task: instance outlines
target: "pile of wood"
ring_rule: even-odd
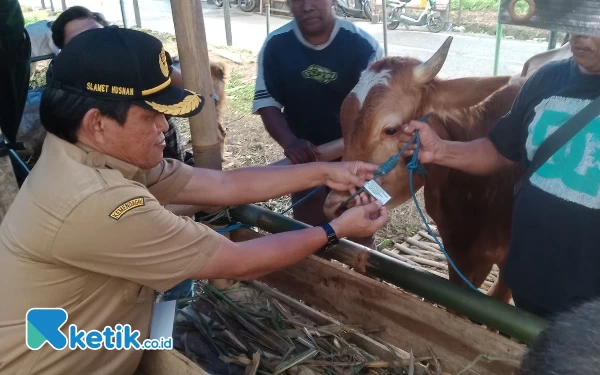
[[[330,317],[257,282],[239,284],[224,291],[219,291],[209,284],[202,285],[199,296],[178,309],[175,332],[175,347],[210,374],[300,374],[304,375],[325,374],[442,374],[439,362],[432,351],[428,358],[414,358],[412,354],[363,334],[360,327],[344,325]]]
[[[392,249],[382,249],[381,252],[387,255],[395,258],[411,266],[423,271],[429,272],[443,278],[448,279],[448,264],[445,256],[440,249],[434,238],[429,234],[424,224],[421,224],[421,230],[416,234],[400,244],[396,243]],[[480,288],[481,292],[487,292],[489,288],[493,285],[498,276],[498,267],[494,265],[489,275]],[[435,226],[430,225],[438,240],[443,244]]]

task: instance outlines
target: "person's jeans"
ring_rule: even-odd
[[[176,300],[184,298],[193,297],[194,295],[194,280],[185,280],[169,290],[163,293],[162,301]]]

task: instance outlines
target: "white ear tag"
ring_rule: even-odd
[[[375,180],[371,180],[363,186],[365,187],[365,188],[369,193],[372,196],[377,200],[381,201],[384,206],[391,198],[391,197]]]

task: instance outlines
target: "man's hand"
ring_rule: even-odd
[[[421,146],[419,152],[419,161],[422,163],[434,163],[442,152],[443,145],[443,141],[427,123],[416,121],[411,121],[411,122],[402,126],[402,132],[399,136],[399,147],[402,148],[408,143],[414,134],[415,130],[419,130],[419,135]],[[405,152],[404,156],[411,156],[414,152],[416,146],[414,144]]]
[[[326,163],[326,168],[327,168],[325,184],[333,190],[342,191],[350,191],[358,187],[359,188],[363,186],[366,182],[374,177],[374,172],[378,169],[378,165],[357,161],[350,162],[338,162]]]
[[[284,155],[294,164],[299,164],[313,162],[317,160],[317,154],[316,146],[310,142],[306,140],[296,138],[295,140],[285,145],[284,150]]]
[[[376,201],[371,197],[364,193],[359,195],[360,205],[345,211],[342,215],[331,222],[331,225],[339,238],[348,237],[367,237],[371,236],[387,222],[388,218],[388,214],[387,210],[380,201]]]

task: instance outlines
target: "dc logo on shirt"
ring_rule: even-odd
[[[327,68],[317,65],[313,64],[306,69],[302,73],[303,77],[309,79],[313,79],[318,82],[326,84],[337,79],[337,73],[333,72]]]
[[[557,197],[594,209],[600,209],[600,118],[596,118],[587,125],[549,159],[531,178],[531,184]],[[579,111],[592,101],[588,100],[560,97],[551,97],[541,102],[535,109],[536,114],[528,128],[529,132],[526,145],[528,159],[532,160],[533,156],[543,141]]]

